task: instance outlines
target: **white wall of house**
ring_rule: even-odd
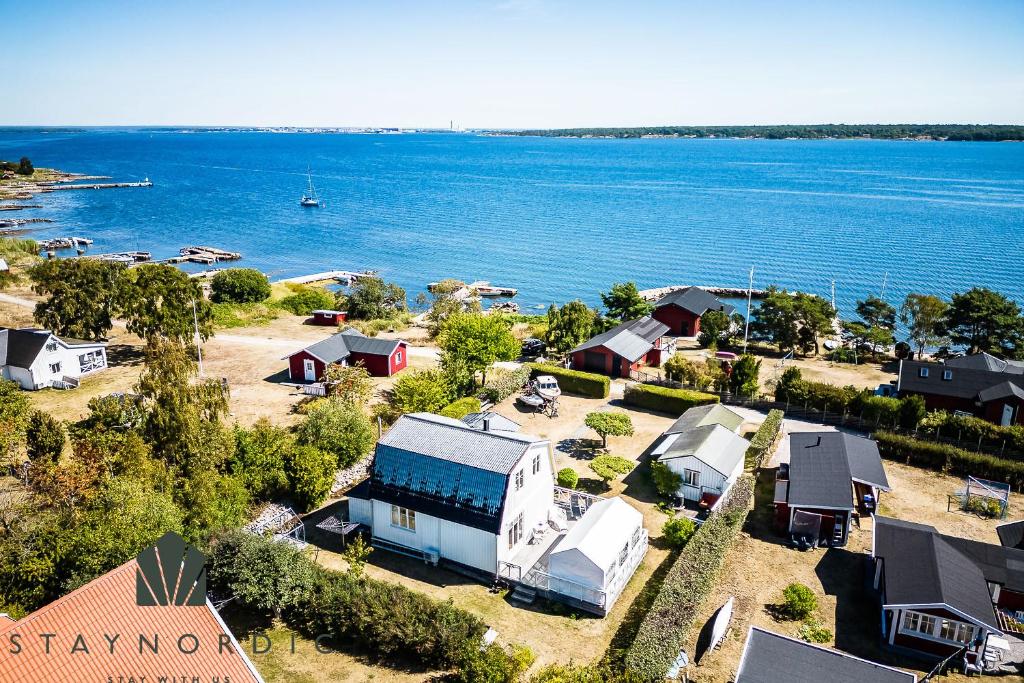
[[[727,489],[725,476],[693,455],[663,461],[669,469],[682,477],[682,481],[678,493],[680,497],[686,500],[696,501],[700,499],[702,491],[709,490],[722,493]],[[686,474],[687,470],[699,472],[697,487],[687,485]]]
[[[358,498],[349,498],[349,521],[365,525],[372,528],[373,520],[373,506],[371,501]]]
[[[415,515],[415,531],[392,524],[392,504],[373,499],[371,527],[373,537],[426,553],[436,550],[440,557],[491,573],[497,572],[496,547],[496,536],[491,533],[421,513]],[[360,512],[366,512],[364,507]]]
[[[510,561],[529,541],[534,529],[541,523],[546,523],[553,505],[554,483],[550,445],[545,441],[532,445],[513,469],[509,477],[502,520],[500,537],[497,543],[497,561]],[[521,534],[517,540],[513,537],[514,543],[509,546],[509,531],[514,525],[522,514]],[[517,472],[522,472],[523,484],[521,488],[517,488],[516,479]],[[538,469],[534,472],[535,461]]]
[[[4,376],[19,382],[22,388],[28,390],[42,389],[53,386],[55,381],[61,381],[65,376],[78,379],[87,374],[106,367],[106,350],[103,344],[69,346],[56,337],[51,336],[28,369],[9,366],[5,366]],[[83,355],[85,366],[83,370]]]

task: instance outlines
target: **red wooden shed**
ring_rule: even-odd
[[[407,343],[401,340],[379,339],[366,337],[354,329],[348,329],[285,357],[289,364],[289,378],[295,382],[313,382],[322,380],[327,366],[332,364],[353,365],[361,363],[372,376],[392,376],[407,366]]]
[[[732,305],[722,303],[717,297],[702,289],[695,287],[688,287],[671,292],[655,303],[655,307],[652,316],[657,320],[667,325],[671,333],[678,336],[690,337],[697,336],[700,331],[700,317],[709,310],[719,310],[730,316],[735,309]]]
[[[347,312],[343,311],[322,309],[312,311],[312,320],[313,324],[327,326],[336,326],[346,321],[347,317]]]
[[[637,370],[643,365],[658,366],[662,361],[662,336],[668,332],[668,326],[646,315],[645,317],[623,323],[616,327],[592,338],[571,351],[572,367],[575,369],[609,375],[613,377],[629,377],[631,371]]]

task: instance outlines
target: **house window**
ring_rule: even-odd
[[[515,490],[518,490],[522,488],[524,484],[524,470],[520,470],[515,473]]]
[[[391,522],[392,526],[412,531],[416,531],[416,515],[415,511],[395,505],[391,505]]]
[[[532,467],[532,473],[535,474],[540,471],[540,454],[533,456]]]
[[[627,558],[630,545],[628,541],[627,542],[622,549],[619,554],[618,563],[621,566],[625,564]]]
[[[57,350],[58,346],[56,342],[51,340],[47,343],[45,347],[47,352],[54,352]]]
[[[59,374],[61,371],[61,363],[53,363],[49,364],[49,369],[51,374]]]
[[[700,472],[698,471],[686,469],[684,476],[684,481],[685,485],[693,487],[699,486],[700,476]]]
[[[511,549],[522,539],[523,533],[523,513],[520,513],[513,524],[508,531],[508,548]]]
[[[641,529],[639,526],[634,532],[632,536],[631,545],[636,548],[640,540],[641,536]]]
[[[943,619],[940,626],[939,637],[946,640],[967,644],[971,642],[973,638],[974,626],[961,622]]]
[[[402,361],[402,353],[403,352],[399,351],[395,354],[395,362],[397,363],[401,363]]]
[[[922,378],[927,378],[929,375],[929,368],[925,367],[921,367],[920,369],[919,367],[919,376]]]
[[[908,611],[904,616],[901,630],[905,632],[915,632],[927,635],[933,635],[934,633],[937,620],[934,616]]]
[[[953,376],[952,370],[948,370],[948,369],[943,371],[942,379],[946,381],[951,381]]]

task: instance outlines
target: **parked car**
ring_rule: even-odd
[[[523,341],[521,352],[523,356],[538,356],[544,354],[546,350],[546,345],[542,340],[534,338],[528,338]]]

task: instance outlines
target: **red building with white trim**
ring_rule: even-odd
[[[395,375],[407,366],[407,343],[399,340],[369,338],[355,330],[350,328],[285,357],[289,364],[289,378],[295,382],[311,382],[323,380],[327,366],[332,364],[351,365],[362,364],[372,376],[385,377]]]
[[[673,291],[663,297],[654,304],[653,317],[668,326],[670,333],[677,336],[694,337],[700,333],[700,317],[709,310],[719,310],[730,316],[735,309],[732,305],[726,304],[705,290],[695,287],[689,287]]]
[[[670,355],[671,351],[662,338],[668,331],[668,327],[649,316],[625,322],[607,331],[597,335],[569,352],[573,369],[608,375],[612,377],[629,377],[631,371],[635,371],[644,365],[657,366]]]

